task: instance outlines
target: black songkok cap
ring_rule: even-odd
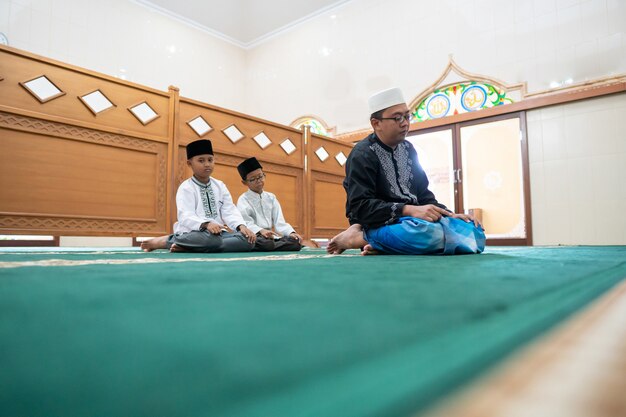
[[[247,175],[251,172],[262,167],[261,165],[255,157],[250,158],[245,160],[239,164],[237,168],[240,175],[243,180],[245,180]]]
[[[197,155],[208,154],[213,155],[212,144],[210,140],[203,139],[201,140],[197,140],[188,144],[186,148],[187,155],[187,159],[190,159]]]

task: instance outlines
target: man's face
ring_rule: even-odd
[[[404,140],[408,132],[410,125],[409,121],[410,117],[410,113],[406,104],[399,104],[385,109],[382,115],[382,120],[376,119],[371,119],[371,124],[377,136],[386,144],[391,146],[395,146]],[[400,123],[392,118],[394,118],[401,119]]]
[[[186,161],[191,168],[195,177],[205,182],[209,179],[214,169],[214,156],[210,154],[203,154],[201,155],[197,155]]]
[[[255,169],[257,170],[252,171],[246,175],[246,180],[242,181],[244,185],[248,186],[251,191],[255,192],[260,194],[263,190],[265,182],[265,175],[261,168]]]

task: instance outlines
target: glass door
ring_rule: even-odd
[[[484,226],[489,245],[531,245],[530,211],[527,150],[524,113],[515,113],[508,115],[499,116],[450,125],[416,132],[406,139],[417,149],[418,157],[430,181],[429,187],[439,201],[455,212],[473,213]]]
[[[443,204],[451,210],[455,212],[458,205],[455,187],[456,179],[454,163],[453,140],[453,131],[449,126],[444,129],[436,130],[407,137],[407,139],[415,148],[417,152],[419,161],[427,176],[429,181],[429,188],[435,195],[438,201]]]
[[[522,148],[523,134],[521,128],[521,121],[518,116],[501,120],[460,125],[459,131],[463,196],[463,208],[468,209],[480,210],[487,237],[493,239],[526,239],[526,223],[524,183],[524,173],[522,157]]]

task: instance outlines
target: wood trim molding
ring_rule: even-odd
[[[337,175],[332,174],[315,170],[311,172],[312,180],[326,182],[336,184],[342,184],[345,176]]]
[[[27,234],[31,235],[42,234],[59,234],[70,235],[77,232],[81,235],[104,236],[127,236],[141,232],[146,233],[156,233],[163,234],[166,230],[161,230],[155,222],[148,222],[140,220],[110,220],[79,218],[76,216],[66,219],[58,217],[45,215],[31,216],[25,216],[21,214],[18,216],[9,216],[0,214],[0,227],[5,234]],[[119,231],[124,229],[124,233]]]
[[[120,134],[116,134],[63,123],[39,119],[32,117],[3,112],[0,108],[0,127],[10,130],[17,130],[32,133],[68,139],[108,145],[157,154],[159,153],[159,143],[154,141],[139,139]]]
[[[70,126],[92,130],[96,130],[109,133],[122,135],[128,137],[132,137],[145,140],[162,143],[169,143],[169,137],[151,135],[138,133],[132,131],[99,125],[94,123],[88,123],[80,121],[52,115],[44,113],[41,113],[0,105],[0,112],[37,120],[42,121],[47,121],[51,123],[58,123]]]
[[[175,169],[178,165],[180,129],[180,124],[178,123],[180,116],[180,102],[179,89],[174,86],[169,86],[168,91],[170,96],[169,105],[168,131],[170,138],[167,149],[166,206],[166,228],[169,233],[173,233],[173,226],[176,221],[176,204],[175,200],[177,189],[173,186],[177,179]],[[185,163],[183,160],[183,169]]]

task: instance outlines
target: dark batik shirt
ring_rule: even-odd
[[[417,154],[413,146],[407,141],[403,141],[394,150],[382,143],[374,133],[356,144],[348,157],[346,165],[346,175],[343,184],[347,194],[346,213],[351,225],[357,223],[367,228],[375,228],[396,222],[401,216],[404,205],[422,205],[433,204],[448,210],[445,206],[437,201],[434,195],[428,188],[429,183],[427,177],[418,161]]]

